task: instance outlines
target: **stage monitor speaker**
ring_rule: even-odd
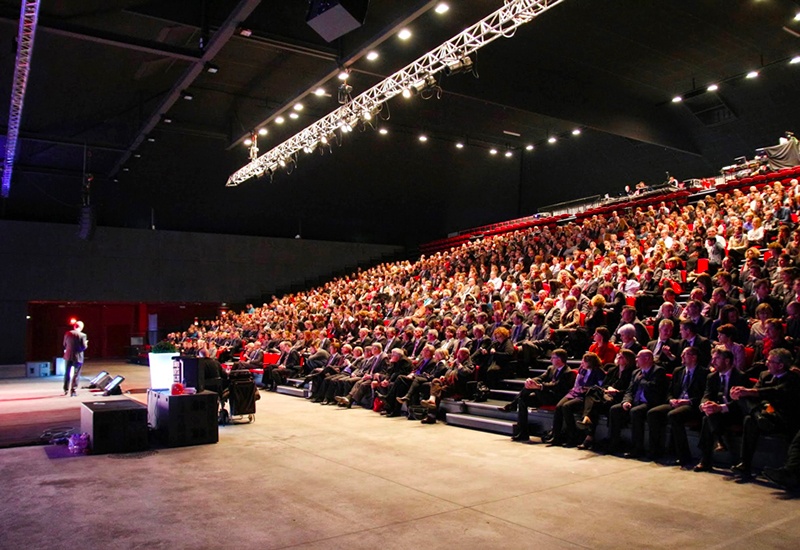
[[[79,222],[79,228],[78,237],[84,240],[91,240],[95,230],[95,218],[93,208],[92,206],[84,206],[81,210],[81,214]]]
[[[368,8],[369,0],[311,0],[306,22],[322,37],[328,42],[332,41],[360,27],[364,22]]]
[[[109,396],[110,395],[121,395],[122,393],[120,385],[125,379],[122,375],[116,375],[108,384],[104,386],[103,390],[103,395]]]
[[[89,388],[94,388],[101,387],[100,382],[104,377],[108,377],[108,381],[106,383],[111,380],[108,371],[101,371],[91,380],[89,384]]]

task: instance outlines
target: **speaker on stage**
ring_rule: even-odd
[[[369,0],[311,0],[306,22],[321,36],[328,42],[332,41],[360,27],[364,22],[368,7]]]
[[[103,387],[103,395],[107,396],[112,395],[121,395],[122,393],[120,385],[124,380],[124,376],[119,375],[115,377]]]
[[[91,240],[95,230],[95,218],[93,208],[92,206],[83,206],[81,209],[81,214],[79,222],[79,228],[78,237],[84,240]]]

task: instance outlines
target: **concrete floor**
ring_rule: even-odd
[[[169,449],[135,455],[107,455],[52,458],[52,445],[0,449],[0,476],[2,480],[0,548],[371,548],[621,548],[798,548],[800,544],[800,502],[765,484],[736,484],[720,474],[701,474],[574,450],[513,443],[505,437],[443,425],[426,426],[400,418],[386,419],[370,411],[319,406],[297,398],[270,393],[262,394],[254,424],[221,427],[219,444]],[[55,415],[70,416],[61,407],[79,408],[79,399],[46,397],[53,387],[60,395],[60,382],[49,379],[29,381],[0,381],[0,424],[38,400]],[[128,389],[146,383],[146,367],[118,366],[127,373]],[[23,391],[26,401],[13,397]]]

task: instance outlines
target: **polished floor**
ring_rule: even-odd
[[[66,456],[50,444],[0,449],[0,476],[3,480],[1,548],[380,548],[384,549],[489,548],[800,548],[800,502],[765,483],[737,484],[722,474],[703,474],[567,449],[513,443],[505,437],[438,424],[426,426],[400,418],[386,419],[368,410],[322,407],[297,398],[269,393],[259,401],[255,423],[221,427],[219,444],[169,449],[127,455]],[[24,416],[51,416],[54,426],[78,417],[82,398],[61,397],[60,380],[0,380],[0,430],[42,427]],[[146,387],[147,368],[128,365],[110,365],[126,375],[127,389]],[[90,375],[105,365],[88,365],[85,374]]]

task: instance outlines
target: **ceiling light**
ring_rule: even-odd
[[[505,157],[507,158],[511,158],[513,156],[513,152],[510,150],[509,150],[505,152]]]
[[[496,155],[498,153],[497,149],[493,148],[489,150],[489,153],[492,155]]]
[[[139,157],[140,159],[142,155],[139,153],[135,153],[133,156],[138,159]]]
[[[410,89],[406,88],[407,89],[403,89],[402,94],[403,97],[407,99],[412,97],[412,94]]]
[[[182,98],[185,100],[189,101],[193,100],[193,96],[191,93],[187,92],[183,92],[182,94]]]
[[[291,112],[289,115],[290,118],[293,119],[298,119],[299,117],[298,113],[294,112]]]
[[[154,137],[150,136],[151,137],[147,137],[147,141],[151,143],[153,143],[157,140]]]
[[[799,12],[794,16],[794,20],[796,21],[800,21],[800,12]]]
[[[277,118],[276,116],[275,122],[278,124],[282,124],[286,121],[285,120],[283,116],[278,116]]]
[[[713,92],[718,90],[719,88],[717,84],[712,84],[707,87],[707,92]]]
[[[129,172],[129,168],[128,167],[124,167],[122,168],[123,172]]]
[[[418,139],[419,139],[420,142],[425,142],[429,139],[428,138],[426,135],[422,134],[423,135],[420,135]]]
[[[249,147],[250,146],[251,146],[253,142],[252,139],[248,138],[243,141],[244,145]]]
[[[529,144],[524,148],[528,151],[530,151],[534,150],[534,145],[530,144]]]
[[[464,148],[464,144],[460,142],[458,142],[454,145],[459,149],[463,149]]]
[[[219,72],[219,67],[211,63],[206,63],[205,68],[206,72],[210,74],[215,74]]]
[[[367,61],[373,61],[378,60],[379,56],[378,52],[374,51],[370,51],[366,56]]]
[[[171,124],[173,121],[173,119],[168,117],[165,117],[161,120],[166,124]]]
[[[506,130],[502,130],[504,134],[516,137],[521,137],[521,134],[516,132]]]
[[[402,40],[408,40],[412,35],[411,31],[405,28],[401,30],[400,30],[398,34],[398,38]]]
[[[800,56],[796,56],[792,58],[791,59],[789,62],[791,64],[795,64],[800,63]]]
[[[362,115],[363,120],[368,121],[372,119],[372,114],[368,111],[364,111],[364,112]]]
[[[321,97],[325,95],[326,95],[326,93],[325,89],[320,87],[321,88],[317,88],[314,93],[317,97]]]
[[[458,59],[453,59],[446,61],[444,71],[446,76],[451,76],[451,75],[472,70],[473,66],[473,61],[469,56],[465,56]]]
[[[581,130],[578,128],[574,129],[571,132],[573,136],[577,136],[581,134]]]
[[[327,144],[328,142],[328,140],[326,136],[322,136],[320,139],[320,142],[324,144]]]
[[[338,79],[343,81],[348,79],[349,77],[349,70],[345,69],[343,69],[338,75]]]
[[[748,79],[752,79],[758,77],[759,75],[758,71],[751,71],[746,74],[746,78]]]
[[[449,11],[449,6],[448,4],[444,2],[440,2],[435,8],[435,12],[439,14],[443,14]]]
[[[240,36],[246,37],[250,37],[252,34],[252,30],[244,28],[240,28],[239,31],[238,30]]]
[[[304,146],[303,149],[304,152],[308,154],[310,154],[312,151],[311,147],[307,146]]]
[[[680,96],[676,96],[672,98],[672,103],[678,103],[682,101],[684,99]]]
[[[300,112],[298,111],[302,111],[304,106],[303,105],[302,103],[296,103],[293,107],[294,110]]]
[[[286,165],[286,161],[284,159],[280,159],[278,162],[278,163],[281,167],[285,167]]]
[[[268,130],[266,128],[262,128],[258,130],[258,134],[261,136],[265,136],[268,134]]]
[[[383,135],[384,135],[388,134],[388,130],[385,128],[380,128],[379,131],[380,134]]]
[[[555,136],[552,136],[548,138],[548,143],[552,143],[550,144],[556,143],[557,139]]]

